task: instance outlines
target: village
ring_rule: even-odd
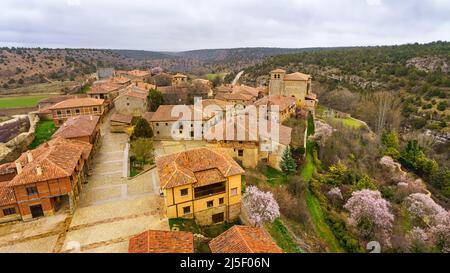
[[[293,128],[284,124],[288,119],[306,123],[307,117],[314,114],[318,101],[312,90],[312,76],[298,72],[288,73],[280,68],[270,71],[268,86],[253,87],[237,83],[215,86],[207,79],[193,79],[180,73],[168,74],[159,68],[150,70],[116,70],[112,68],[99,68],[92,86],[85,96],[65,95],[42,100],[37,111],[29,114],[33,120],[52,120],[57,129],[50,139],[33,149],[23,151],[17,159],[0,165],[0,252],[129,252],[152,253],[172,252],[255,253],[274,253],[283,252],[255,215],[243,203],[245,192],[255,190],[253,186],[246,188],[245,173],[256,172],[260,164],[283,173],[287,161],[292,160],[290,146],[294,140],[306,149],[306,133],[293,136]],[[159,75],[170,78],[170,84],[163,86],[151,83],[150,78]],[[255,130],[263,120],[266,130]],[[191,231],[186,231],[186,225],[194,226]],[[181,114],[179,108],[188,112]]]

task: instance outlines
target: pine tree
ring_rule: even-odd
[[[149,138],[153,137],[153,132],[150,126],[147,121],[143,118],[139,118],[136,123],[135,127],[134,128],[132,137],[133,139],[140,138]]]
[[[293,157],[292,156],[290,147],[288,147],[284,150],[280,164],[280,167],[285,174],[292,174],[296,172],[297,166],[297,165]]]

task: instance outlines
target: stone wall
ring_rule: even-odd
[[[27,115],[21,115],[19,116],[14,116],[13,119],[8,120],[4,122],[0,123],[0,142],[5,143],[12,139],[16,136],[22,132],[25,132],[29,130],[30,123]]]
[[[35,137],[35,132],[38,121],[39,123],[39,118],[36,113],[29,113],[27,117],[29,121],[29,131],[21,133],[12,139],[5,143],[0,143],[0,164],[13,161],[17,159],[21,154],[21,153],[27,151],[28,147],[33,141]]]

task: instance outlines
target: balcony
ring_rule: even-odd
[[[226,191],[225,183],[215,183],[217,184],[206,185],[208,186],[199,187],[194,189],[194,198],[197,199],[198,199],[214,195],[225,193]]]

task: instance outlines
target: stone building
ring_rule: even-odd
[[[148,106],[148,96],[149,90],[142,89],[134,85],[131,85],[121,94],[114,100],[114,104],[116,109],[116,112],[120,114],[125,115],[142,116],[145,111],[146,113]]]
[[[112,101],[118,96],[120,91],[123,87],[122,85],[114,83],[108,82],[103,82],[105,83],[100,83],[93,85],[91,89],[87,93],[90,98],[99,99],[104,99],[104,103],[106,108],[108,109],[112,107]]]
[[[128,78],[132,81],[130,82],[147,82],[150,80],[151,74],[149,71],[143,70],[133,70],[129,71],[119,70],[114,73],[119,76],[123,76]]]
[[[220,117],[215,117],[215,113],[208,113],[197,111],[193,105],[189,105],[185,108],[180,105],[183,109],[180,108],[181,111],[187,111],[186,115],[176,109],[177,105],[160,105],[151,117],[150,124],[153,130],[155,140],[171,140],[179,138],[187,139],[196,137],[195,130],[199,130],[200,134],[199,139],[203,139],[203,132],[218,122]]]
[[[156,157],[156,162],[160,183],[161,192],[164,197],[167,215],[170,218],[194,218],[199,225],[208,225],[225,221],[233,221],[239,217],[241,206],[241,188],[242,186],[241,175],[245,172],[228,154],[218,149],[204,148],[198,148],[178,153]]]
[[[176,86],[182,84],[187,84],[187,76],[179,73],[175,74],[177,75],[172,76],[172,86]]]
[[[317,98],[312,92],[311,86],[312,80],[312,76],[298,72],[287,74],[285,70],[281,69],[276,69],[270,72],[269,91],[269,95],[275,95],[288,96],[295,97],[298,101],[299,105],[305,106],[313,109],[317,102]]]
[[[52,138],[61,137],[67,139],[73,139],[83,141],[91,144],[96,147],[100,137],[100,129],[99,116],[89,115],[91,116],[77,116],[68,118],[64,124],[58,128],[58,130],[53,134]]]
[[[273,95],[271,96],[267,96],[255,102],[254,105],[257,107],[266,106],[267,112],[264,118],[272,121],[281,123],[291,117],[295,115],[296,111],[296,99],[288,96]]]
[[[61,125],[70,117],[82,115],[91,115],[100,116],[100,120],[105,112],[104,102],[105,103],[104,99],[86,98],[75,98],[71,99],[65,100],[54,105],[49,108],[52,113],[52,117],[57,128]]]
[[[260,130],[259,118],[254,120],[246,113],[238,113],[231,119],[223,119],[215,125],[211,127],[205,135],[208,142],[216,147],[223,149],[243,166],[247,168],[256,168],[260,161],[266,163],[273,168],[280,169],[279,164],[284,150],[290,145],[292,129],[273,121],[266,122],[267,130]]]

